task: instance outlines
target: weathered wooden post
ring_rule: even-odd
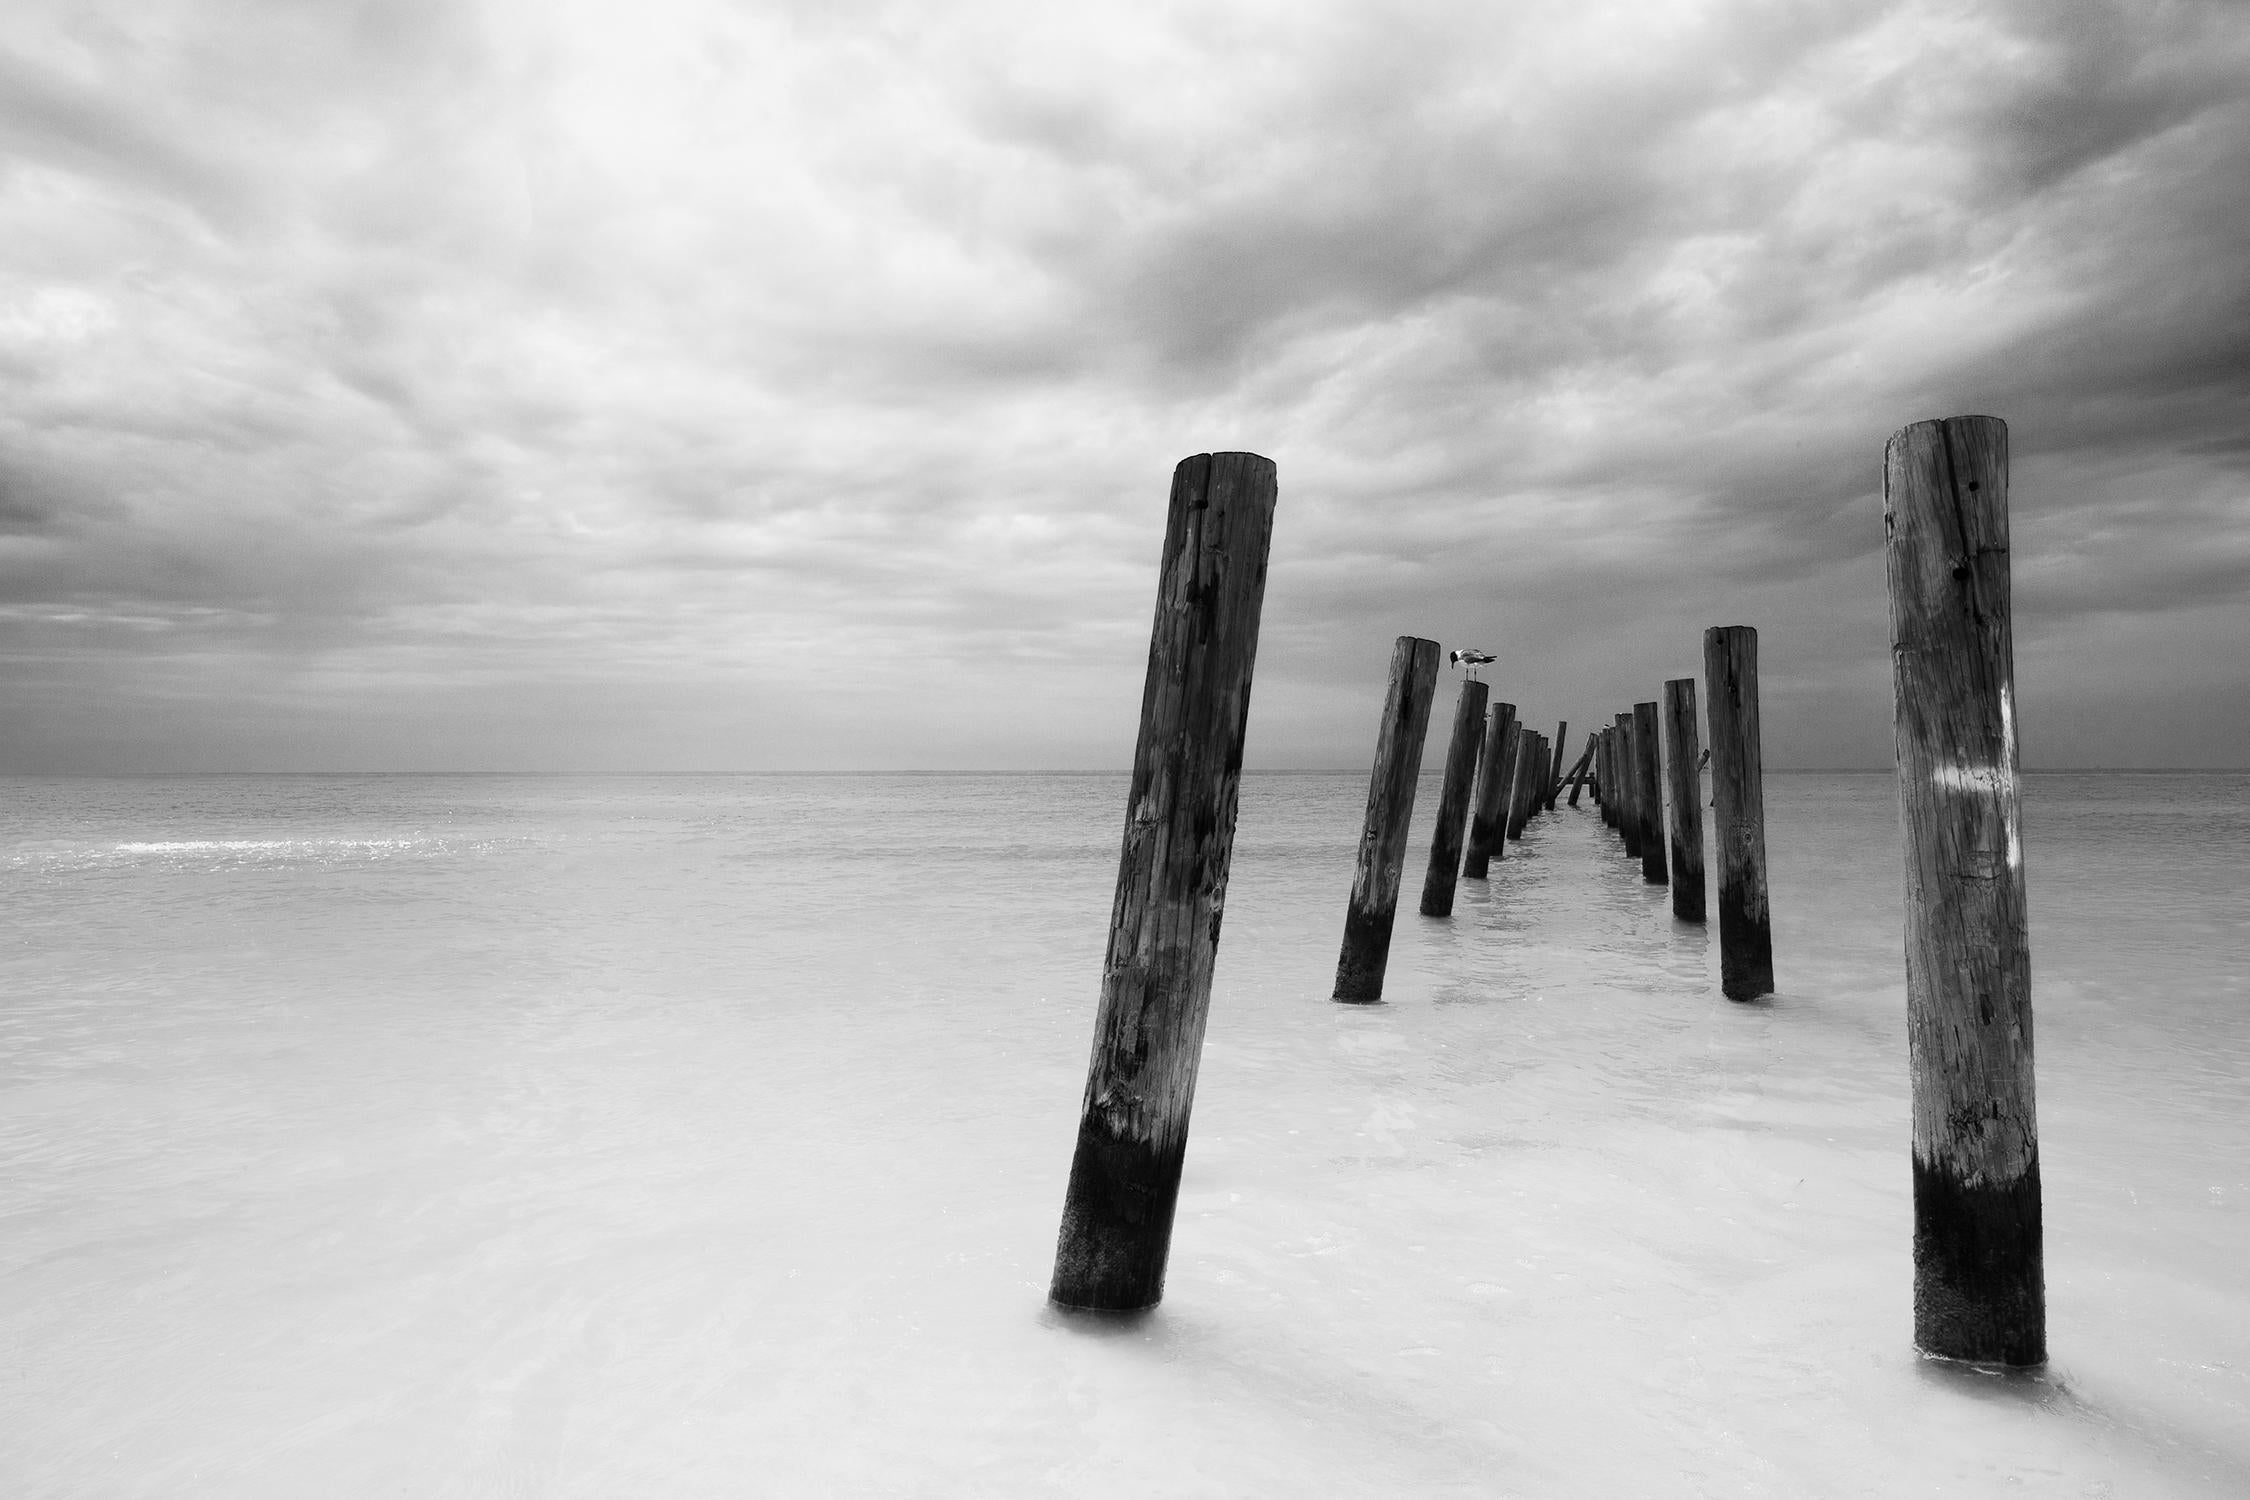
[[[1598,735],[1589,735],[1587,746],[1570,771],[1567,805],[1574,808],[1578,806],[1582,788],[1586,785],[1589,772],[1595,761],[1598,745]]]
[[[1926,1354],[2021,1367],[2046,1361],[2041,1184],[2034,1093],[2033,1024],[2013,686],[2007,428],[1998,418],[1970,416],[1914,423],[1892,436],[1885,453],[1886,552],[1893,641],[1896,743],[1906,870],[1905,952],[1912,1083],[1916,1343]]]
[[[1451,913],[1459,871],[1474,773],[1482,741],[1488,687],[1481,680],[1464,678],[1448,748],[1425,882],[1418,910],[1425,916],[1446,917]]]
[[[1707,628],[1704,639],[1705,677],[1714,797],[1714,851],[1717,868],[1722,991],[1729,999],[1746,1000],[1773,992],[1774,984],[1762,802],[1762,758],[1757,677],[1757,631],[1749,625]]]
[[[1698,924],[1706,921],[1699,731],[1695,680],[1688,678],[1665,682],[1664,719],[1670,798],[1669,843],[1672,911],[1676,918]]]
[[[1632,714],[1616,715],[1619,750],[1618,778],[1620,793],[1620,820],[1618,829],[1628,858],[1639,859],[1642,854],[1638,805],[1638,775],[1639,753],[1635,738],[1635,720]]]
[[[1504,838],[1498,836],[1498,821],[1502,815],[1503,779],[1511,769],[1509,760],[1520,732],[1514,704],[1504,702],[1491,706],[1478,765],[1468,836],[1461,873],[1464,878],[1488,879],[1491,859],[1504,856]]]
[[[1439,670],[1438,642],[1402,635],[1395,645],[1333,995],[1336,1001],[1370,1003],[1381,999],[1424,743]]]
[[[1634,705],[1634,736],[1638,760],[1635,784],[1635,807],[1638,818],[1643,876],[1648,884],[1665,884],[1668,878],[1664,842],[1664,804],[1657,702],[1651,701]]]
[[[1509,811],[1505,827],[1506,837],[1511,840],[1521,840],[1537,794],[1538,779],[1543,773],[1543,759],[1540,747],[1540,736],[1537,731],[1526,729],[1519,740],[1517,772],[1512,780]]]
[[[1598,757],[1598,773],[1597,796],[1604,824],[1613,829],[1617,826],[1618,819],[1616,785],[1613,754],[1615,743],[1614,725],[1601,730]]]
[[[1066,1306],[1118,1310],[1151,1306],[1161,1296],[1229,869],[1244,739],[1277,490],[1276,465],[1255,453],[1216,453],[1183,459],[1174,473],[1120,865],[1088,1078],[1059,1237],[1050,1298]]]
[[[1568,721],[1559,721],[1557,734],[1552,743],[1550,765],[1545,784],[1542,805],[1545,811],[1556,811],[1556,802],[1561,792],[1563,779],[1567,773],[1563,757],[1567,752]]]

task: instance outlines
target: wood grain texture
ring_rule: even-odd
[[[1915,1321],[1917,1345],[1930,1355],[2029,1366],[2045,1362],[2042,1216],[2034,1080],[2032,1003],[2013,682],[2007,428],[1996,418],[1971,416],[1914,423],[1893,436],[1885,452],[1886,553],[1893,643],[1896,751],[1905,853],[1905,949],[1915,1185]]]
[[[1183,459],[1173,479],[1121,856],[1082,1116],[1068,1184],[1050,1296],[1065,1306],[1118,1310],[1152,1306],[1161,1296],[1231,858],[1243,748],[1277,492],[1276,466],[1254,453],[1217,453]]]
[[[1668,825],[1671,904],[1674,917],[1697,924],[1706,921],[1700,757],[1701,753],[1696,685],[1694,679],[1673,679],[1664,684],[1663,714],[1670,813]]]
[[[1664,826],[1664,798],[1662,778],[1659,706],[1654,700],[1634,705],[1634,737],[1637,759],[1635,770],[1635,809],[1639,824],[1643,878],[1649,884],[1667,884],[1668,878]]]
[[[1713,790],[1713,854],[1716,867],[1722,990],[1729,999],[1748,1000],[1774,992],[1774,978],[1763,818],[1761,736],[1758,685],[1758,635],[1752,626],[1726,626],[1707,629],[1704,639],[1705,679]]]
[[[1381,999],[1425,737],[1439,672],[1439,644],[1431,640],[1401,635],[1394,648],[1338,966],[1333,998],[1343,1002],[1372,1003]]]
[[[1464,678],[1449,741],[1419,911],[1425,916],[1446,917],[1451,913],[1459,873],[1474,775],[1483,737],[1488,686],[1480,680]]]
[[[1504,779],[1511,769],[1509,760],[1520,732],[1515,705],[1506,702],[1491,705],[1479,760],[1461,874],[1463,878],[1488,879],[1490,860],[1504,856],[1504,839],[1499,823],[1503,811]]]

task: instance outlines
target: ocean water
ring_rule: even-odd
[[[1123,812],[1122,775],[685,778],[228,777],[0,782],[0,1495],[34,1497],[1091,1495],[2244,1496],[2250,1474],[2250,776],[2031,775],[2025,795],[2053,1364],[2008,1377],[1924,1362],[1912,1350],[1899,850],[1890,777],[1774,775],[1767,789],[1779,995],[1749,1006],[1720,998],[1711,937],[1677,922],[1588,810],[1544,816],[1443,923],[1402,912],[1385,1006],[1327,1001],[1365,784],[1358,774],[1248,777],[1166,1300],[1153,1315],[1101,1320],[1055,1313],[1043,1298],[1084,1073]],[[1407,884],[1417,890],[1435,784],[1426,780]]]

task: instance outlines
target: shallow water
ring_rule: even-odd
[[[2243,1495],[2250,1478],[2250,776],[2030,776],[2025,792],[2053,1363],[2042,1376],[1993,1377],[1926,1363],[1912,1353],[1898,838],[1888,776],[1774,776],[1768,787],[1779,996],[1747,1007],[1719,999],[1707,934],[1678,923],[1588,812],[1543,817],[1443,923],[1402,914],[1384,1007],[1327,1002],[1365,778],[1248,777],[1167,1298],[1151,1316],[1098,1322],[1050,1312],[1043,1294],[1079,1100],[1123,813],[1123,777],[258,777],[6,782],[0,862],[9,926],[0,972],[0,1493],[41,1496],[1090,1494]]]

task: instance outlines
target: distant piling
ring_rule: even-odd
[[[1546,811],[1553,812],[1561,792],[1564,778],[1567,773],[1563,758],[1567,751],[1568,720],[1558,722],[1557,733],[1552,742],[1543,806]]]
[[[1635,809],[1638,817],[1643,878],[1649,884],[1666,884],[1668,879],[1664,827],[1664,809],[1658,703],[1651,701],[1634,705],[1634,735],[1637,757],[1635,781]]]
[[[1182,459],[1173,479],[1119,872],[1082,1114],[1066,1194],[1050,1296],[1065,1306],[1123,1311],[1153,1305],[1161,1298],[1231,856],[1242,755],[1277,491],[1276,465],[1251,453],[1215,453]]]
[[[1628,858],[1639,859],[1642,855],[1640,824],[1638,808],[1639,795],[1638,774],[1639,755],[1633,714],[1619,714],[1616,720],[1619,748],[1618,778],[1621,804],[1618,830]]]
[[[1670,800],[1669,837],[1671,906],[1675,918],[1696,923],[1706,922],[1699,728],[1695,680],[1688,678],[1665,682],[1663,709]]]
[[[1506,837],[1511,840],[1521,840],[1536,800],[1538,783],[1542,773],[1541,737],[1537,731],[1526,729],[1519,742],[1517,771],[1512,780],[1510,807],[1506,825]]]
[[[1598,735],[1589,735],[1586,747],[1570,773],[1566,806],[1578,807],[1581,791],[1586,785],[1590,770],[1595,761],[1598,742]]]
[[[1372,1003],[1381,999],[1400,888],[1421,759],[1439,670],[1438,642],[1402,635],[1395,643],[1333,995],[1338,1002]]]
[[[1708,628],[1704,638],[1705,678],[1714,798],[1714,852],[1717,869],[1722,992],[1730,999],[1747,1000],[1773,992],[1774,980],[1764,833],[1756,629],[1747,625]]]
[[[1926,1354],[2024,1367],[2046,1361],[2041,1183],[2034,1092],[2033,1025],[2013,687],[2007,428],[1998,418],[1971,416],[1914,423],[1892,436],[1885,453],[1886,554],[1893,644],[1896,748],[1906,867],[1905,949],[1912,1086],[1916,1343]]]
[[[1505,777],[1513,770],[1509,760],[1520,732],[1515,705],[1503,702],[1491,706],[1479,759],[1467,839],[1461,873],[1463,878],[1488,879],[1490,860],[1504,856]]]
[[[1460,867],[1473,779],[1483,735],[1488,686],[1480,680],[1464,677],[1449,743],[1429,859],[1419,909],[1424,916],[1447,917],[1451,913]]]
[[[1600,730],[1597,754],[1597,778],[1596,793],[1603,823],[1614,830],[1618,821],[1616,786],[1613,765],[1615,738],[1614,725]]]

